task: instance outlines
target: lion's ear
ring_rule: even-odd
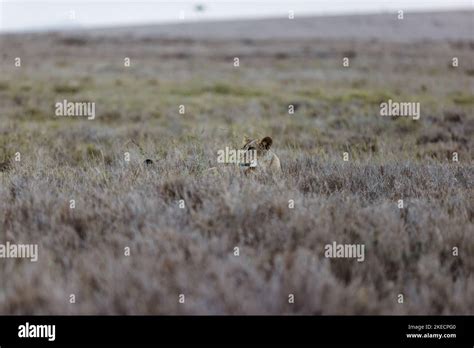
[[[272,138],[267,136],[268,137],[263,138],[260,143],[263,148],[267,150],[271,147],[273,142]]]
[[[251,139],[247,136],[245,135],[243,138],[243,145],[245,145],[249,142],[250,142]]]

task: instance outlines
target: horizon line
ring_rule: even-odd
[[[190,24],[206,24],[232,22],[250,22],[270,20],[287,19],[286,16],[271,14],[259,16],[221,16],[213,18],[203,18],[197,19],[193,18],[187,19],[174,19],[164,20],[123,23],[113,23],[86,25],[80,23],[69,25],[55,25],[35,27],[17,28],[2,28],[0,24],[0,34],[18,34],[35,33],[60,32],[106,30],[147,27],[172,26]],[[337,11],[329,11],[326,13],[314,13],[297,16],[292,20],[316,18],[371,16],[394,14],[398,10],[386,9],[378,9],[376,10],[369,10],[361,12],[355,11],[349,11],[345,12]],[[441,7],[428,9],[424,8],[404,10],[404,14],[430,14],[447,12],[448,13],[463,12],[467,11],[474,12],[474,8],[470,7],[445,8]]]

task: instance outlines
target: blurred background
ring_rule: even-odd
[[[406,11],[432,11],[468,9],[472,7],[472,0],[379,0],[345,1],[340,0],[290,1],[274,0],[206,1],[184,0],[173,1],[151,0],[134,1],[112,0],[91,1],[63,0],[31,0],[27,1],[17,0],[1,0],[0,5],[0,30],[5,31],[37,30],[102,27],[121,25],[130,25],[178,22],[183,19],[192,21],[281,17],[287,16],[290,10],[295,11],[295,16],[312,16],[336,14],[371,13],[383,13],[402,9]]]

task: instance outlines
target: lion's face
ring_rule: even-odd
[[[243,155],[245,166],[249,166],[251,167],[258,166],[260,159],[266,158],[273,141],[270,137],[266,137],[262,139],[254,139],[244,138],[244,144],[242,148],[244,152],[244,157]],[[252,166],[248,159],[256,159],[256,161]]]
[[[247,151],[252,150],[256,150],[259,155],[261,154],[265,154],[270,148],[273,142],[271,137],[266,137],[262,139],[251,139],[245,138],[244,141],[244,145],[241,149]]]

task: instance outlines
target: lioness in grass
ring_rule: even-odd
[[[243,143],[243,147],[239,150],[229,150],[227,147],[225,151],[221,150],[218,151],[218,162],[225,164],[234,164],[239,166],[245,175],[254,174],[276,174],[281,172],[281,165],[280,160],[274,152],[270,150],[273,142],[272,138],[267,136],[262,139],[251,139],[245,136]],[[219,167],[213,167],[203,172],[206,174],[215,174],[219,173]]]
[[[247,137],[244,137],[243,146],[240,150],[237,150],[234,157],[229,161],[224,160],[222,161],[218,159],[218,162],[231,164],[229,163],[237,164],[243,171],[245,175],[254,174],[258,174],[262,173],[273,174],[282,173],[281,165],[279,157],[270,149],[273,143],[272,137],[267,136],[262,139],[251,139]],[[219,167],[213,167],[204,171],[204,174],[217,174],[219,171]],[[152,166],[155,162],[150,159],[146,159],[143,163],[147,166]]]
[[[270,149],[273,143],[272,137],[267,136],[262,139],[250,139],[246,137],[244,139],[244,145],[241,149],[247,152],[250,151],[254,151],[256,154],[256,163],[252,167],[249,163],[244,163],[243,166],[247,168],[244,170],[245,174],[264,173],[270,173],[275,174],[281,172],[281,165],[279,157]]]

